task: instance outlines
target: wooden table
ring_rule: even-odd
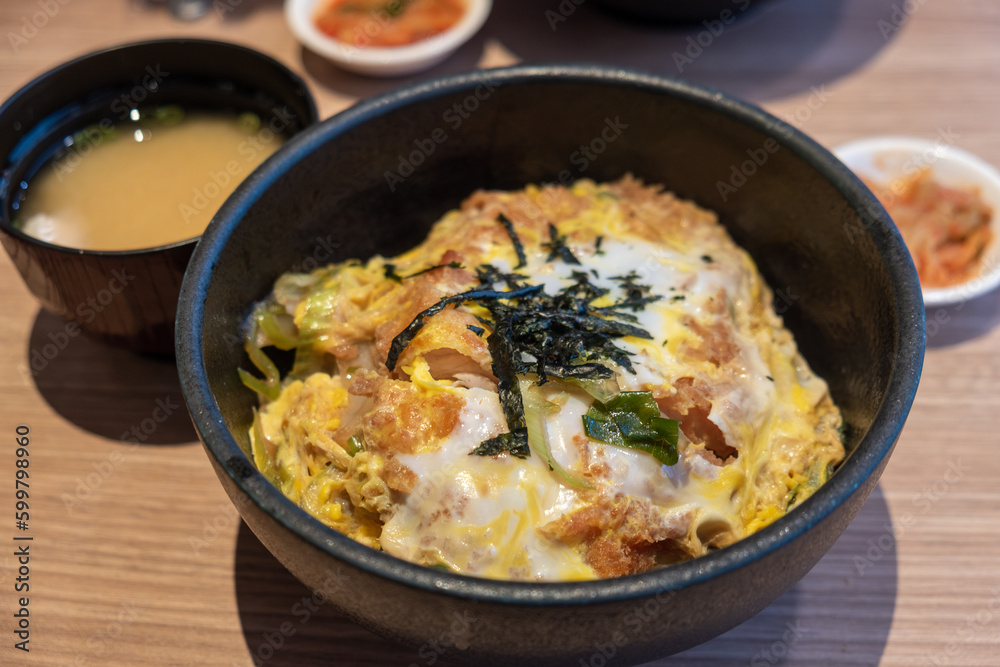
[[[296,605],[310,594],[268,554],[240,520],[216,479],[188,421],[172,364],[133,355],[80,336],[61,340],[62,323],[38,308],[4,254],[0,268],[0,547],[0,665],[430,665],[426,655],[380,640],[323,606],[305,622]],[[268,52],[305,76],[326,118],[360,99],[426,76],[517,62],[596,61],[678,75],[745,96],[829,145],[872,134],[897,133],[933,138],[947,132],[957,144],[1000,166],[1000,2],[984,0],[775,0],[731,23],[662,29],[611,21],[586,2],[569,14],[570,0],[501,0],[481,33],[450,60],[425,75],[403,80],[371,80],[345,74],[300,47],[287,29],[276,0],[215,0],[215,11],[193,24],[174,21],[162,0],[4,0],[0,7],[0,99],[60,61],[103,47],[144,38],[186,35],[232,40]],[[1000,427],[1000,293],[930,313],[932,319],[923,380],[908,422],[883,479],[855,522],[814,570],[770,608],[727,634],[658,665],[1000,665],[1000,457],[994,458]],[[28,532],[15,530],[15,431],[20,424],[30,427],[31,520]],[[15,650],[15,613],[21,596],[30,598],[30,653]],[[18,593],[16,544],[30,544],[30,593]],[[33,353],[60,339],[62,350],[37,374],[26,371]],[[122,444],[122,434],[144,423],[157,427],[142,445]],[[550,18],[563,6],[564,19],[550,25]]]

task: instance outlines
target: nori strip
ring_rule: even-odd
[[[540,244],[544,247],[548,248],[550,251],[547,261],[551,262],[557,258],[568,264],[580,265],[580,261],[576,257],[566,243],[566,236],[559,234],[557,228],[550,222],[548,227],[550,238],[550,242]]]
[[[614,304],[613,309],[628,308],[634,311],[639,311],[643,310],[647,304],[660,300],[661,296],[650,295],[650,287],[636,282],[639,277],[634,270],[623,276],[615,276],[611,278],[619,283],[620,287],[625,293],[625,297]]]
[[[398,283],[402,283],[403,277],[396,273],[395,269],[395,265],[391,263],[385,263],[383,269],[384,267],[384,276],[388,279]]]
[[[512,221],[502,213],[499,213],[497,219],[504,227],[508,234],[511,240],[518,258],[518,263],[515,268],[520,268],[526,265],[527,261],[523,245],[519,237],[514,230]]]
[[[459,262],[453,261],[448,263],[431,266],[411,274],[402,277],[403,280],[415,277],[440,268],[451,268],[460,269],[465,267]]]
[[[517,458],[526,458],[530,453],[522,398],[517,376],[526,370],[516,351],[512,342],[512,334],[513,324],[508,320],[500,323],[488,337],[487,342],[492,358],[492,371],[498,379],[498,395],[507,423],[509,432],[484,441],[469,454],[479,455],[495,455],[506,451]]]
[[[412,340],[423,326],[426,319],[440,312],[449,305],[462,303],[469,301],[489,300],[503,298],[513,298],[541,291],[543,287],[539,285],[525,287],[519,290],[501,292],[490,289],[483,289],[473,290],[442,298],[439,302],[429,307],[417,315],[411,323],[399,334],[394,338],[387,356],[386,366],[390,371],[395,369],[399,355]]]

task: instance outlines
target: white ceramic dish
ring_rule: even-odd
[[[320,31],[315,24],[314,18],[318,7],[331,0],[286,0],[285,9],[286,20],[297,38],[308,48],[332,61],[343,69],[364,75],[385,77],[406,75],[427,69],[445,59],[477,32],[490,14],[492,0],[466,0],[467,10],[459,22],[443,33],[410,45],[387,48],[350,45],[334,39]],[[378,16],[372,16],[372,29],[377,30],[380,25]]]
[[[930,168],[934,179],[945,186],[956,187],[978,186],[981,196],[994,213],[991,223],[993,237],[986,249],[978,274],[966,282],[946,288],[922,288],[925,307],[936,307],[963,302],[987,293],[1000,285],[1000,171],[982,159],[947,142],[943,137],[935,140],[894,136],[885,136],[857,140],[835,147],[832,151],[858,175],[875,182],[883,183],[912,174],[924,167]]]

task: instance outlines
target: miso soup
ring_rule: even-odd
[[[31,236],[62,246],[101,251],[141,249],[186,240],[201,235],[215,212],[241,181],[282,144],[285,138],[261,123],[259,116],[248,112],[240,115],[183,110],[175,105],[146,111],[132,110],[130,120],[115,126],[107,120],[68,137],[63,150],[28,180],[15,212],[15,225]]]

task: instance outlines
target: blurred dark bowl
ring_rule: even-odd
[[[719,20],[725,23],[729,23],[742,13],[763,4],[766,0],[595,0],[595,3],[605,11],[634,19],[667,22],[689,23],[693,22]]]
[[[386,636],[419,647],[448,636],[457,614],[472,625],[446,657],[483,664],[594,664],[593,660],[634,663],[677,652],[709,639],[752,617],[796,583],[827,551],[857,513],[878,480],[906,418],[918,384],[924,349],[924,313],[915,270],[899,235],[870,191],[824,148],[765,112],[725,95],[675,81],[610,69],[548,66],[478,72],[425,83],[360,104],[295,138],[225,203],[197,249],[184,282],[178,319],[177,355],[183,390],[196,426],[220,480],[251,529],[291,572],[362,624]],[[251,367],[236,338],[254,302],[268,295],[275,278],[292,267],[305,271],[318,263],[398,253],[422,239],[433,222],[478,187],[517,189],[527,184],[571,178],[616,179],[628,170],[717,212],[736,240],[750,251],[770,284],[785,295],[784,317],[813,368],[826,379],[845,417],[848,457],[826,485],[791,513],[745,540],[693,561],[634,576],[592,582],[539,584],[493,581],[449,574],[407,563],[363,546],[321,524],[288,500],[257,471],[246,452],[255,396],[241,385],[235,369]],[[599,156],[585,165],[571,158],[587,142]],[[613,142],[595,142],[609,122],[623,130]]]
[[[97,251],[63,247],[34,238],[13,226],[15,210],[23,186],[75,133],[94,124],[125,121],[132,106],[177,104],[189,109],[258,113],[265,125],[273,118],[281,123],[281,133],[291,135],[318,120],[315,104],[302,79],[270,57],[247,48],[221,42],[186,39],[171,39],[128,44],[85,55],[44,73],[11,96],[0,109],[0,240],[29,288],[46,309],[74,323],[83,331],[143,352],[173,354],[176,305],[183,274],[198,237],[156,247],[119,251]]]

